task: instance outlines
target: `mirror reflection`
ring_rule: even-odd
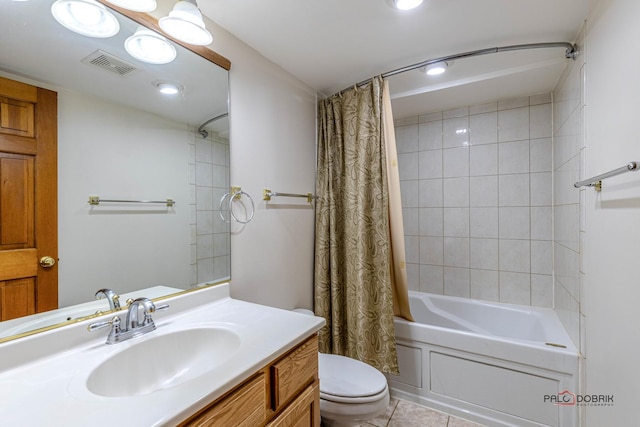
[[[110,309],[106,299],[95,300],[97,290],[108,288],[121,295],[123,305],[127,298],[139,296],[156,297],[228,279],[230,272],[229,225],[220,219],[218,202],[229,189],[228,75],[225,69],[177,44],[168,41],[171,50],[175,50],[175,59],[165,63],[154,62],[128,53],[124,42],[146,29],[113,10],[120,29],[114,36],[102,38],[88,37],[69,30],[58,23],[50,12],[54,0],[40,1],[5,1],[0,3],[0,74],[2,87],[18,82],[57,92],[57,171],[52,176],[57,182],[57,208],[48,216],[47,227],[57,227],[58,238],[56,262],[52,268],[58,275],[57,310],[14,319],[9,310],[1,310],[0,338]],[[98,196],[101,200],[152,201],[175,200],[175,205],[144,203],[110,202],[90,205],[89,196]],[[0,276],[0,293],[6,296],[16,281]],[[0,249],[15,250],[28,246],[4,245],[0,241]],[[170,2],[158,1],[158,9],[170,9]],[[161,93],[170,86],[178,92],[172,94]],[[12,203],[10,197],[1,196],[6,207]],[[0,254],[0,269],[7,269],[3,259]],[[15,302],[4,299],[3,307]]]

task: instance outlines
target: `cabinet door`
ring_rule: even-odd
[[[316,335],[308,340],[276,363],[271,367],[272,395],[272,409],[277,412],[317,378],[318,366],[318,340]]]
[[[263,424],[266,418],[265,375],[261,373],[248,382],[241,386],[231,394],[181,425],[181,426],[198,427],[255,427]]]
[[[303,391],[277,418],[267,425],[267,427],[320,427],[319,394],[319,381],[316,380],[313,384]]]

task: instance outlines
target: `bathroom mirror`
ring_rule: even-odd
[[[140,29],[140,22],[153,26],[159,16],[167,15],[175,1],[158,0],[158,8],[152,15],[111,9],[121,26],[117,34],[107,38],[86,37],[64,28],[54,19],[50,10],[54,0],[11,1],[0,1],[0,76],[55,91],[58,95],[58,280],[59,310],[0,322],[0,343],[8,337],[95,313],[94,295],[98,289],[109,288],[127,296],[156,297],[230,279],[230,250],[229,225],[220,219],[217,202],[229,189],[228,60],[205,48],[187,48],[171,41],[177,52],[175,61],[160,65],[145,63],[129,55],[124,47],[125,40]],[[104,200],[162,201],[168,198],[175,200],[175,205],[110,202],[90,205],[89,196],[97,196]],[[158,89],[164,83],[176,83],[180,91],[174,96],[162,95]],[[99,300],[100,311],[108,310],[107,300]]]

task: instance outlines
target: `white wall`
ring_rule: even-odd
[[[283,308],[312,307],[314,224],[313,207],[302,199],[276,199],[268,203],[262,200],[262,189],[268,188],[274,191],[297,193],[315,192],[316,92],[302,83],[221,28],[208,22],[215,39],[212,48],[231,61],[230,79],[231,185],[240,186],[253,198],[255,205],[255,218],[245,226],[234,225],[232,229],[231,248],[231,291],[233,297]]]
[[[188,182],[188,143],[193,140],[192,132],[185,126],[148,113],[114,104],[66,90],[58,90],[59,134],[58,139],[59,235],[59,301],[62,306],[93,300],[95,291],[105,286],[121,293],[160,284],[185,288],[193,282],[190,264],[190,194]],[[162,205],[118,205],[108,204],[92,207],[87,203],[88,195],[97,195],[104,199],[146,199],[161,200],[171,197],[178,202],[174,210]]]
[[[640,261],[640,173],[631,173],[603,181],[603,192],[586,191],[586,238],[584,242],[584,295],[587,326],[586,331],[586,387],[589,394],[614,394],[615,402],[612,408],[587,407],[587,427],[634,425],[638,422],[638,399],[640,395],[640,375],[638,369],[640,349],[640,323],[637,318],[640,295],[638,266]],[[640,109],[638,98],[640,91],[640,60],[637,54],[637,44],[640,39],[640,3],[636,0],[601,0],[587,21],[586,98],[586,177],[617,168],[632,160],[640,160],[640,143],[637,132]]]

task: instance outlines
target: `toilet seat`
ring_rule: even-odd
[[[319,353],[320,398],[328,401],[352,404],[374,402],[383,398],[389,392],[385,376],[376,369],[363,362],[343,356]]]

